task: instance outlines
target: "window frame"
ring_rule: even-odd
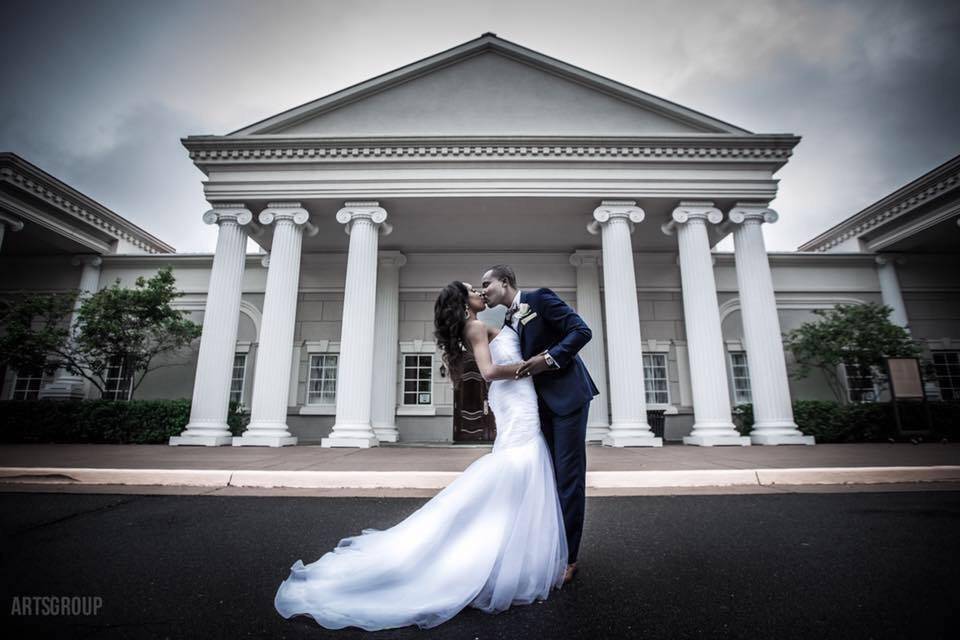
[[[434,392],[435,382],[433,373],[434,367],[434,354],[430,353],[402,353],[402,369],[403,373],[401,382],[403,386],[400,405],[406,407],[426,407],[434,405]],[[407,370],[412,368],[417,371],[416,378],[412,380],[408,379],[406,374]],[[411,382],[416,383],[417,387],[416,391],[410,392],[406,390],[406,385]],[[430,402],[426,403],[420,402],[420,396],[424,393],[429,394]],[[429,381],[429,388],[426,392],[420,389],[420,383]],[[416,403],[407,403],[407,396],[411,394],[416,395]],[[415,358],[417,363],[413,366],[408,366],[407,361],[410,358]],[[423,371],[429,371],[429,378],[425,379],[420,377]],[[429,359],[429,364],[425,367],[422,361],[425,357]]]
[[[875,403],[880,401],[880,397],[883,390],[883,386],[877,382],[876,378],[871,376],[871,380],[873,391],[873,399],[855,399],[851,397],[851,393],[852,389],[849,382],[850,378],[848,370],[848,362],[841,362],[840,365],[846,397],[848,402],[861,404],[866,403]],[[863,379],[865,376],[860,375],[853,377]]]
[[[938,355],[954,355],[957,359],[958,363],[947,363],[942,366],[960,366],[960,349],[951,349],[931,349],[931,354],[935,372],[935,380],[939,393],[940,399],[944,399],[944,387],[941,381],[940,370],[941,365],[936,362]],[[951,384],[948,388],[952,397],[947,401],[955,401],[960,400],[960,373],[956,377],[949,373],[948,374],[951,383],[956,382],[956,385]]]
[[[19,400],[23,401],[30,400],[37,400],[39,392],[43,388],[44,384],[50,380],[50,376],[45,373],[41,368],[34,370],[29,370],[28,373],[33,373],[39,370],[39,376],[31,375],[22,376],[20,371],[13,370],[13,379],[9,397],[10,400]],[[32,394],[28,396],[20,398],[17,397],[18,389],[18,384],[21,379],[28,380],[37,380],[37,387],[35,391],[28,389],[26,391]]]
[[[416,339],[411,341],[400,341],[399,346],[400,356],[396,364],[398,368],[397,383],[397,400],[395,410],[396,415],[431,416],[437,415],[438,402],[437,397],[439,389],[438,382],[438,363],[442,361],[437,355],[436,342]],[[431,404],[408,405],[404,403],[406,376],[405,371],[406,355],[430,356],[430,384]]]
[[[752,404],[752,389],[750,381],[749,357],[745,349],[728,349],[727,354],[728,371],[730,378],[732,401],[734,407],[740,404]],[[738,389],[737,384],[737,380],[746,380],[746,392],[749,396],[745,401],[739,394],[743,392],[743,389]],[[746,376],[736,376],[736,368],[739,366],[745,367]],[[744,359],[742,366],[734,363],[734,357],[742,355]]]
[[[100,397],[105,400],[124,401],[128,401],[132,398],[134,375],[126,371],[126,362],[123,361],[123,356],[116,356],[112,359],[121,361],[119,365],[109,364],[103,379],[104,385],[104,389]],[[120,392],[119,388],[113,389],[110,384],[111,381],[121,381],[121,385],[123,380],[127,381],[126,397],[116,397]],[[109,376],[111,368],[116,368],[120,370],[121,375],[116,377]]]
[[[307,372],[304,402],[304,407],[336,408],[336,402],[339,379],[339,350],[335,351],[317,351],[311,350],[307,352]],[[314,369],[313,361],[314,357],[326,358],[335,357],[335,363],[333,367],[329,367],[321,366],[321,372],[332,370],[334,372],[333,379],[334,387],[332,401],[317,401],[311,402],[311,383],[314,379],[312,374]],[[322,377],[319,380],[321,387],[321,391],[319,395],[323,396],[322,386],[326,378]]]
[[[249,352],[236,350],[234,354],[234,362],[232,368],[230,393],[228,402],[234,402],[234,384],[238,379],[236,376],[236,362],[238,357],[243,357],[243,363],[239,380],[240,381],[239,396],[235,401],[243,406],[246,393],[247,364],[249,357]]]
[[[645,392],[645,402],[647,407],[657,409],[666,408],[672,406],[672,402],[670,389],[669,366],[669,362],[668,351],[656,350],[644,350],[642,356],[641,367],[643,367]],[[644,360],[649,355],[652,360],[654,356],[663,358],[663,369],[664,375],[662,379],[665,381],[665,391],[647,390],[648,380],[662,378],[648,378],[646,371],[647,366]],[[666,393],[666,402],[651,402],[647,400],[647,396],[650,392],[655,393]]]

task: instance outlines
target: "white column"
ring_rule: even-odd
[[[399,270],[406,262],[406,257],[397,251],[380,252],[376,286],[375,339],[375,353],[372,384],[373,393],[371,411],[372,425],[377,439],[381,442],[398,442],[399,434],[396,424],[397,368],[399,325]]]
[[[587,226],[592,234],[601,233],[604,291],[611,407],[611,422],[609,434],[603,438],[602,443],[609,446],[662,446],[662,438],[654,436],[647,422],[640,327],[631,235],[634,225],[644,219],[644,212],[632,201],[604,201],[594,212],[594,221]]]
[[[580,355],[600,392],[590,404],[586,436],[586,441],[602,441],[609,433],[610,424],[608,406],[608,394],[606,368],[604,353],[604,331],[601,307],[599,275],[599,268],[602,263],[601,252],[589,250],[577,250],[569,258],[571,264],[576,267],[576,290],[577,312],[591,329],[593,337],[580,351]]]
[[[186,428],[180,435],[169,438],[169,445],[194,445],[217,446],[231,443],[232,435],[226,422],[238,327],[247,236],[243,228],[252,222],[252,213],[241,204],[214,204],[214,208],[203,215],[204,223],[218,225],[218,237],[210,277],[202,327],[189,421]]]
[[[22,230],[24,222],[6,213],[0,212],[0,250],[2,250],[2,246],[5,234],[5,231],[8,227],[11,231],[16,232]]]
[[[682,439],[684,444],[704,446],[727,445],[750,446],[750,437],[739,435],[731,418],[727,373],[711,251],[707,231],[707,223],[717,224],[723,219],[722,213],[710,202],[681,202],[672,214],[672,220],[661,227],[662,231],[669,235],[677,232],[684,313],[693,401],[694,424],[692,433]]]
[[[71,262],[74,266],[81,266],[82,268],[78,290],[79,294],[74,305],[74,309],[70,319],[70,339],[72,340],[75,333],[78,317],[78,311],[83,301],[81,296],[85,293],[96,292],[99,288],[100,270],[102,263],[101,257],[96,255],[78,255],[73,258]],[[71,373],[64,369],[58,369],[54,381],[44,386],[38,393],[38,399],[58,399],[63,400],[82,399],[86,396],[87,388],[87,382],[82,376]]]
[[[375,202],[346,202],[344,207],[338,211],[337,218],[350,236],[346,277],[340,352],[338,361],[335,423],[329,437],[320,440],[323,447],[371,447],[379,444],[371,423],[371,405],[375,340],[375,314],[377,293],[378,233],[388,234],[392,228],[385,222],[388,213]]]
[[[774,223],[779,216],[764,204],[738,203],[729,213],[729,220],[735,224],[734,237],[737,280],[740,293],[741,312],[753,404],[754,423],[750,436],[752,444],[814,444],[814,436],[805,436],[798,430],[794,421],[783,346],[770,269],[761,228],[763,222]]]
[[[297,438],[290,433],[286,423],[299,281],[303,229],[313,236],[319,230],[309,222],[309,213],[296,202],[270,202],[258,217],[262,225],[274,224],[274,232],[269,259],[263,314],[259,338],[255,369],[250,422],[241,436],[233,439],[233,446],[267,446],[276,447],[296,444]]]
[[[891,322],[909,330],[907,313],[894,263],[901,265],[905,263],[905,258],[898,258],[882,255],[875,258],[883,303],[893,309],[889,317]]]

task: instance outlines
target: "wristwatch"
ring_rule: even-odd
[[[546,363],[552,368],[559,368],[559,366],[551,355],[550,355],[548,351],[544,351],[544,356]]]

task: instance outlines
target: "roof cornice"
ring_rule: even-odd
[[[800,138],[791,134],[684,134],[664,136],[620,137],[570,136],[513,136],[353,137],[349,138],[263,135],[238,137],[222,136],[190,136],[180,140],[194,162],[201,169],[210,165],[339,162],[528,160],[573,161],[593,160],[634,161],[680,161],[759,162],[781,166],[787,162]]]
[[[13,186],[55,207],[65,213],[112,236],[123,239],[149,253],[175,253],[175,248],[152,235],[106,207],[14,153],[10,152],[0,152],[0,180]]]
[[[815,251],[824,252],[852,237],[860,235],[888,221],[902,216],[944,194],[960,187],[960,155],[957,155],[923,175],[799,246],[797,251]]]

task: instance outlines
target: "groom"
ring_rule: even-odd
[[[491,308],[500,305],[508,307],[504,325],[518,332],[523,360],[517,371],[517,377],[532,376],[538,399],[541,427],[552,457],[568,546],[568,564],[564,578],[565,584],[573,579],[584,521],[586,459],[585,442],[589,403],[599,392],[577,352],[592,338],[592,332],[577,313],[548,288],[541,288],[531,291],[519,291],[513,268],[503,264],[493,266],[483,274],[481,288],[485,302]]]

